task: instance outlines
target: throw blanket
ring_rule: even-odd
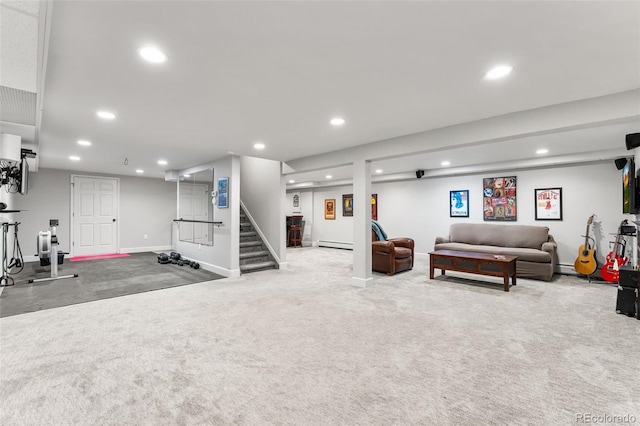
[[[372,229],[376,234],[379,240],[382,241],[386,241],[387,239],[387,235],[383,229],[376,220],[372,220]]]

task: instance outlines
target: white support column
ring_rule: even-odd
[[[362,160],[358,160],[353,162],[353,208],[354,212],[353,221],[354,242],[353,259],[353,270],[352,285],[360,287],[365,287],[372,281],[371,226],[371,166],[369,161]]]
[[[280,260],[279,267],[280,270],[286,270],[288,267],[286,247],[287,249],[286,208],[286,188],[287,176],[282,174],[281,173],[280,186],[280,201],[281,199],[280,208],[280,233],[279,231],[280,238],[278,248],[278,252]],[[281,169],[282,171],[282,164]]]

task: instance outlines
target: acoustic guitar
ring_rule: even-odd
[[[619,280],[619,268],[627,263],[628,257],[624,257],[624,244],[621,242],[622,238],[621,232],[622,226],[627,224],[628,220],[623,220],[618,230],[612,251],[606,256],[606,262],[601,271],[602,278],[607,281],[613,283],[617,283]],[[622,254],[619,252],[621,251],[620,247],[622,247]]]
[[[594,215],[591,215],[588,219],[586,227],[585,240],[584,244],[580,246],[577,258],[574,263],[574,268],[579,274],[590,275],[596,271],[597,267],[597,263],[595,257],[595,250],[590,246],[589,233],[589,228],[593,222]]]

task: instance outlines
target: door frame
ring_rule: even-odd
[[[70,215],[69,219],[70,227],[70,246],[69,250],[70,252],[69,257],[74,257],[75,253],[75,249],[74,230],[75,226],[74,219],[74,205],[75,207],[74,199],[75,195],[74,193],[75,183],[74,181],[76,177],[84,178],[103,179],[116,180],[116,197],[117,201],[116,216],[116,253],[120,253],[120,178],[117,177],[107,176],[83,175],[79,174],[70,174],[70,209],[69,213]]]

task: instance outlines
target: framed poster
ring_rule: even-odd
[[[343,216],[353,216],[353,194],[345,194],[347,195],[342,195],[342,208]]]
[[[218,187],[217,208],[229,208],[228,197],[228,186],[229,178],[226,177],[218,179]]]
[[[543,189],[535,189],[535,220],[562,220],[562,188],[545,188]]]
[[[469,206],[468,202],[469,196],[469,190],[456,190],[454,191],[450,191],[450,217],[469,217]]]
[[[371,202],[372,212],[371,212],[373,221],[374,220],[377,220],[378,205],[377,194],[372,194],[371,197]]]
[[[335,212],[335,199],[325,199],[324,202],[324,215],[325,220],[335,220],[336,217]]]
[[[517,221],[516,184],[516,176],[505,177],[483,178],[483,217],[485,221]]]

